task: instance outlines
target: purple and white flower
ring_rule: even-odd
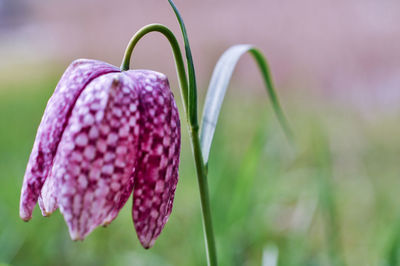
[[[170,215],[177,183],[180,148],[180,123],[178,111],[166,76],[157,72],[146,70],[130,70],[121,72],[119,68],[100,61],[81,59],[73,62],[64,73],[48,103],[41,121],[27,167],[21,192],[20,217],[27,222],[31,218],[33,209],[38,201],[43,215],[47,216],[59,208],[69,228],[71,238],[75,240],[83,239],[99,225],[106,225],[113,221],[133,191],[132,215],[138,238],[145,249],[151,247],[163,228]]]

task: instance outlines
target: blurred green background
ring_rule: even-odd
[[[269,58],[283,107],[295,133],[296,143],[295,148],[288,143],[276,120],[256,68],[248,56],[241,62],[225,100],[211,152],[209,166],[209,179],[213,219],[220,265],[400,265],[400,213],[399,209],[400,167],[400,125],[400,65],[398,49],[400,34],[392,31],[396,19],[389,10],[400,5],[395,0],[373,5],[371,0],[361,8],[356,1],[340,1],[332,7],[328,1],[308,1],[301,7],[305,13],[298,12],[300,7],[266,1],[255,1],[251,8],[243,1],[216,5],[212,11],[208,2],[192,4],[176,1],[187,23],[199,79],[200,110],[213,66],[221,52],[234,43],[252,42],[261,47]],[[26,223],[18,218],[20,189],[25,168],[45,105],[67,64],[77,57],[91,57],[118,65],[126,43],[134,31],[147,22],[164,22],[177,32],[176,23],[165,2],[156,11],[150,7],[157,2],[123,1],[119,7],[100,0],[99,10],[90,9],[92,1],[73,2],[61,1],[50,4],[0,0],[0,52],[3,59],[0,63],[0,265],[206,265],[198,190],[186,127],[182,125],[182,149],[179,180],[172,216],[152,250],[144,250],[137,239],[130,213],[131,201],[127,203],[115,221],[105,229],[98,228],[82,242],[72,242],[62,217],[58,211],[49,218],[42,218],[37,207],[30,222]],[[155,69],[168,74],[177,99],[180,99],[170,51],[165,41],[159,44],[157,37],[151,37],[137,48],[135,66]],[[211,29],[202,18],[208,11],[211,22],[223,14],[228,22],[218,24],[223,30]],[[309,17],[309,5],[313,5],[322,15]],[[251,25],[261,22],[265,35],[255,31]],[[342,26],[351,19],[359,18],[349,27]],[[265,10],[270,15],[265,18],[260,10]],[[118,25],[130,22],[130,27]],[[127,15],[117,15],[117,10]],[[113,12],[104,12],[111,7]]]

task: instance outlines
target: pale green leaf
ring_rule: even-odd
[[[259,67],[264,80],[267,91],[278,119],[286,134],[290,141],[292,138],[292,134],[284,115],[274,88],[267,63],[262,53],[252,45],[244,44],[233,46],[226,51],[221,57],[215,66],[208,89],[202,116],[200,137],[204,163],[207,163],[215,130],[218,120],[219,115],[226,91],[235,68],[242,55],[248,52],[252,55]]]

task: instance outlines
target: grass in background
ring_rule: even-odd
[[[286,98],[287,114],[296,134],[298,147],[296,154],[288,145],[263,92],[259,95],[245,94],[232,90],[228,95],[223,107],[209,161],[209,178],[212,207],[220,265],[260,265],[263,258],[263,251],[276,247],[279,265],[397,265],[399,256],[399,199],[398,195],[400,166],[398,160],[400,153],[400,127],[394,118],[383,117],[379,122],[369,122],[348,110],[338,110],[325,103],[317,105],[318,111],[304,108],[310,102],[297,100],[295,96]],[[20,189],[27,161],[45,105],[60,76],[48,72],[49,76],[20,78],[14,81],[2,81],[0,85],[0,263],[14,265],[205,265],[204,246],[196,178],[187,133],[183,130],[180,176],[173,212],[167,225],[154,247],[148,251],[141,248],[135,233],[130,215],[131,201],[126,204],[119,216],[107,229],[98,228],[83,242],[71,242],[62,217],[58,211],[49,218],[43,218],[37,208],[29,224],[19,220],[18,211]]]

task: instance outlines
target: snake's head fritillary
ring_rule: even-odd
[[[118,68],[99,61],[82,59],[73,62],[64,73],[48,103],[41,121],[26,170],[21,193],[20,210],[20,217],[27,221],[31,218],[33,209],[38,201],[43,215],[47,216],[59,208],[69,228],[71,238],[75,240],[83,239],[99,225],[107,225],[115,218],[133,191],[132,216],[138,237],[144,248],[151,247],[163,228],[170,215],[177,181],[180,149],[180,124],[178,111],[166,76],[157,72],[146,70],[131,70],[121,72]]]

